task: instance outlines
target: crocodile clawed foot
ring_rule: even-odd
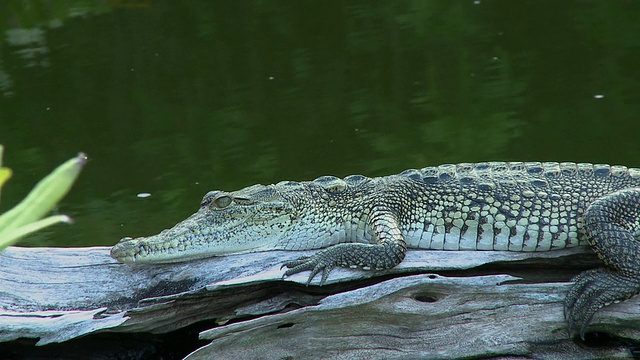
[[[311,272],[305,286],[309,286],[311,281],[318,273],[322,272],[322,276],[319,285],[322,286],[326,281],[331,270],[336,266],[325,251],[322,251],[312,256],[305,256],[293,261],[284,263],[281,268],[287,267],[288,269],[284,274],[284,276],[289,276],[304,271],[310,270]]]
[[[602,268],[589,270],[580,274],[573,279],[574,284],[569,291],[566,297],[564,307],[565,318],[568,323],[568,328],[569,336],[573,335],[575,329],[579,328],[579,335],[584,341],[584,336],[594,314],[601,308],[617,301],[625,300],[636,294],[640,289],[640,280],[634,277],[621,274],[612,270]]]

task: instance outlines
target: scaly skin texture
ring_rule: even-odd
[[[274,185],[256,185],[233,192],[213,191],[206,194],[197,213],[171,228],[151,237],[125,238],[112,248],[111,254],[117,261],[147,263],[168,262],[250,251],[323,249],[312,256],[285,263],[286,276],[307,270],[311,272],[308,283],[321,272],[320,284],[324,283],[332,269],[337,266],[378,270],[392,268],[402,261],[408,248],[443,250],[544,251],[589,244],[606,266],[577,275],[564,303],[570,335],[576,328],[583,337],[594,313],[603,306],[631,297],[640,291],[640,245],[637,238],[640,228],[640,170],[617,166],[565,163],[488,163],[448,165],[408,170],[398,175],[376,178],[354,175],[341,179],[328,175],[309,182],[284,181]]]

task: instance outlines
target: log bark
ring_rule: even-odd
[[[72,344],[81,341],[102,341],[100,334],[128,338],[133,334],[171,334],[189,327],[210,328],[199,335],[210,344],[203,346],[195,340],[188,359],[263,358],[435,358],[448,359],[464,357],[571,358],[629,358],[636,350],[640,336],[640,302],[637,298],[607,307],[597,313],[590,329],[599,333],[586,343],[567,335],[562,303],[570,284],[567,280],[584,269],[599,265],[597,259],[587,247],[540,253],[426,251],[412,250],[398,267],[381,273],[347,269],[335,269],[324,286],[304,286],[309,272],[282,279],[282,263],[314,252],[275,251],[219,257],[182,263],[155,265],[120,265],[108,256],[109,248],[27,248],[11,247],[0,254],[0,350],[25,338],[37,339],[37,346],[55,343]]]

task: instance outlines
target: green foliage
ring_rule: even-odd
[[[0,191],[1,189],[3,184],[10,178],[12,173],[10,169],[1,166],[2,164],[3,146],[0,145]]]
[[[23,201],[5,213],[0,216],[0,250],[14,244],[19,238],[48,226],[61,222],[70,223],[72,219],[65,215],[55,215],[42,219],[68,192],[86,162],[87,156],[81,152],[77,157],[71,159],[61,165],[36,185]],[[0,167],[0,189],[11,175],[11,170]],[[2,153],[2,146],[0,146],[0,162]]]

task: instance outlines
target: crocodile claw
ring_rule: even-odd
[[[569,336],[573,335],[575,330],[579,328],[579,334],[582,340],[584,340],[586,331],[595,313],[601,308],[615,302],[627,299],[636,294],[640,291],[640,280],[634,277],[624,275],[609,269],[600,268],[586,271],[573,278],[574,284],[569,291],[566,297],[564,307],[565,320],[567,320]]]
[[[284,263],[281,268],[287,267],[288,269],[284,274],[284,276],[289,276],[307,270],[312,270],[306,283],[308,287],[311,281],[318,273],[322,272],[322,276],[319,285],[322,286],[326,281],[332,269],[336,266],[325,251],[322,251],[312,256],[303,256],[296,260]]]

